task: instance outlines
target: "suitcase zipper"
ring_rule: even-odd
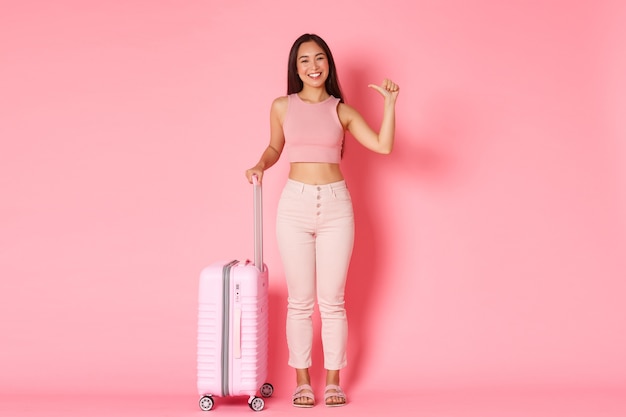
[[[238,260],[234,260],[224,266],[223,271],[223,297],[222,295],[223,300],[222,304],[223,306],[222,339],[221,371],[222,377],[222,396],[229,396],[229,381],[230,377],[229,373],[230,357],[230,345],[229,341],[230,337],[230,286],[231,268],[237,264]]]

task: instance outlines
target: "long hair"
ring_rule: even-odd
[[[287,95],[300,92],[303,88],[303,83],[298,74],[297,69],[297,56],[299,48],[303,43],[312,41],[322,48],[327,57],[329,66],[329,73],[325,82],[325,86],[327,93],[337,98],[343,103],[344,99],[339,83],[335,62],[329,47],[325,41],[319,36],[315,34],[303,34],[295,41],[290,50],[288,62],[288,76]],[[341,157],[343,158],[345,147],[345,133],[341,148]]]
[[[297,69],[297,56],[299,48],[303,43],[312,41],[322,48],[327,57],[329,66],[329,73],[325,83],[326,92],[335,97],[340,99],[340,102],[344,102],[344,100],[339,83],[335,63],[330,49],[325,41],[317,35],[313,34],[303,34],[295,41],[290,50],[288,62],[288,77],[287,94],[299,93],[303,88],[303,83],[298,74]]]

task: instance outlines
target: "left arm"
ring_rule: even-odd
[[[399,91],[399,86],[390,80],[385,79],[381,86],[370,84],[369,87],[378,91],[384,98],[384,105],[382,122],[378,133],[373,130],[356,110],[347,104],[342,103],[339,107],[339,118],[344,126],[355,138],[360,143],[368,149],[381,154],[390,154],[393,148],[395,131],[395,105]]]

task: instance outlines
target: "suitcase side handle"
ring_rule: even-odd
[[[264,269],[263,260],[263,230],[262,223],[263,219],[262,206],[262,188],[258,180],[257,174],[252,176],[253,184],[253,203],[254,221],[253,219],[254,227],[254,264],[262,273]]]

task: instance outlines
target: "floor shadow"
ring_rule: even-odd
[[[356,228],[356,238],[346,291],[346,303],[348,312],[350,333],[348,350],[350,364],[342,374],[342,378],[356,384],[363,376],[364,365],[376,362],[369,359],[369,348],[377,336],[371,333],[369,326],[373,318],[385,313],[375,309],[381,304],[376,299],[382,285],[393,278],[387,276],[385,261],[379,255],[383,249],[379,245],[384,243],[385,227],[393,213],[393,204],[414,204],[415,198],[390,202],[380,202],[381,191],[386,185],[379,178],[384,171],[385,177],[400,182],[404,193],[448,192],[464,181],[465,160],[474,155],[475,139],[467,137],[467,131],[472,129],[469,110],[452,95],[442,95],[434,100],[428,114],[405,118],[397,122],[394,149],[391,155],[379,155],[364,148],[351,136],[347,135],[342,168],[353,199]],[[343,79],[347,81],[342,87],[346,96],[346,102],[357,109],[374,130],[378,130],[382,114],[382,100],[374,91],[367,87],[369,83],[376,82],[374,76],[360,66],[344,68]],[[410,233],[420,233],[417,229]]]

